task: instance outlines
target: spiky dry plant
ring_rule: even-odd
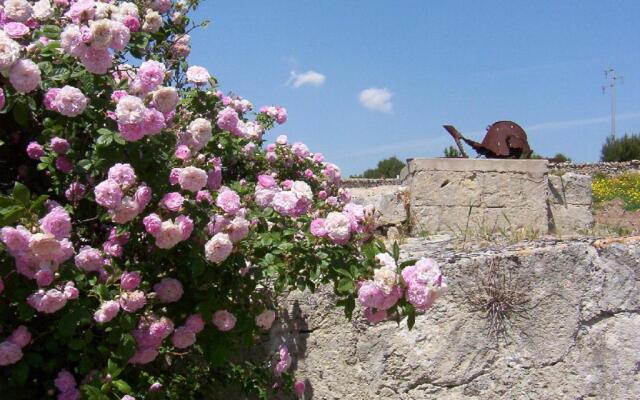
[[[512,334],[516,329],[522,336],[527,336],[525,331],[521,327],[523,322],[529,319],[528,312],[538,305],[532,305],[529,295],[530,291],[528,287],[522,287],[521,281],[514,278],[506,260],[495,256],[485,264],[476,264],[472,270],[473,282],[472,287],[462,288],[467,300],[473,311],[482,313],[486,321],[488,335],[498,342],[513,338]]]

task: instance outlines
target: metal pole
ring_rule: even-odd
[[[612,98],[611,101],[611,134],[614,139],[616,135],[616,79],[615,72],[612,70],[613,77],[612,75],[611,94]]]

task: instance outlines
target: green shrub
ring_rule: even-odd
[[[447,158],[457,158],[461,157],[459,150],[452,146],[450,146],[444,149],[444,157]]]
[[[618,138],[611,136],[608,137],[602,147],[601,152],[601,160],[607,162],[617,162],[635,160],[640,159],[640,134],[625,134],[624,136]]]
[[[379,161],[375,169],[369,169],[364,171],[363,176],[365,178],[371,179],[386,178],[396,178],[399,174],[405,164],[395,156]]]

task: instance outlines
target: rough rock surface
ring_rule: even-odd
[[[359,188],[351,189],[352,200],[356,203],[366,205],[368,204],[373,205],[376,211],[376,226],[402,225],[407,220],[408,196],[407,188],[402,186],[392,185],[387,186],[383,186],[371,188]]]
[[[390,322],[369,326],[359,316],[349,322],[335,305],[330,288],[324,288],[315,294],[295,292],[282,301],[283,313],[268,345],[273,349],[286,340],[297,360],[294,366],[296,377],[308,379],[307,398],[325,399],[634,399],[640,396],[640,242],[594,244],[592,239],[565,241],[551,240],[530,242],[507,248],[461,250],[447,236],[429,239],[409,239],[402,247],[402,258],[413,258],[427,255],[438,259],[448,280],[449,290],[430,311],[418,317],[414,329],[408,332],[405,323]],[[488,327],[486,313],[472,299],[483,293],[480,281],[486,278],[489,270],[503,282],[504,289],[512,292],[521,306],[508,314],[505,334],[497,334]]]
[[[548,196],[549,202],[549,219],[550,231],[554,233],[573,233],[581,231],[586,231],[593,227],[594,220],[591,207],[592,205],[592,181],[591,176],[568,172],[562,175],[549,175],[549,192]]]

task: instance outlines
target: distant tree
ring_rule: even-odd
[[[636,160],[640,159],[640,134],[630,134],[632,135],[625,134],[624,136],[618,138],[611,136],[608,137],[602,147],[601,152],[601,160],[607,162]]]
[[[449,158],[457,158],[461,157],[459,150],[452,146],[450,146],[444,149],[444,157]]]
[[[379,161],[375,169],[368,169],[364,171],[363,176],[365,178],[371,179],[382,178],[396,178],[399,174],[405,164],[395,156]]]
[[[562,153],[557,153],[553,158],[549,159],[550,161],[558,163],[569,162],[571,162],[571,158],[568,157]]]
[[[529,157],[529,159],[543,159],[545,158],[540,155],[534,152],[532,152]]]

